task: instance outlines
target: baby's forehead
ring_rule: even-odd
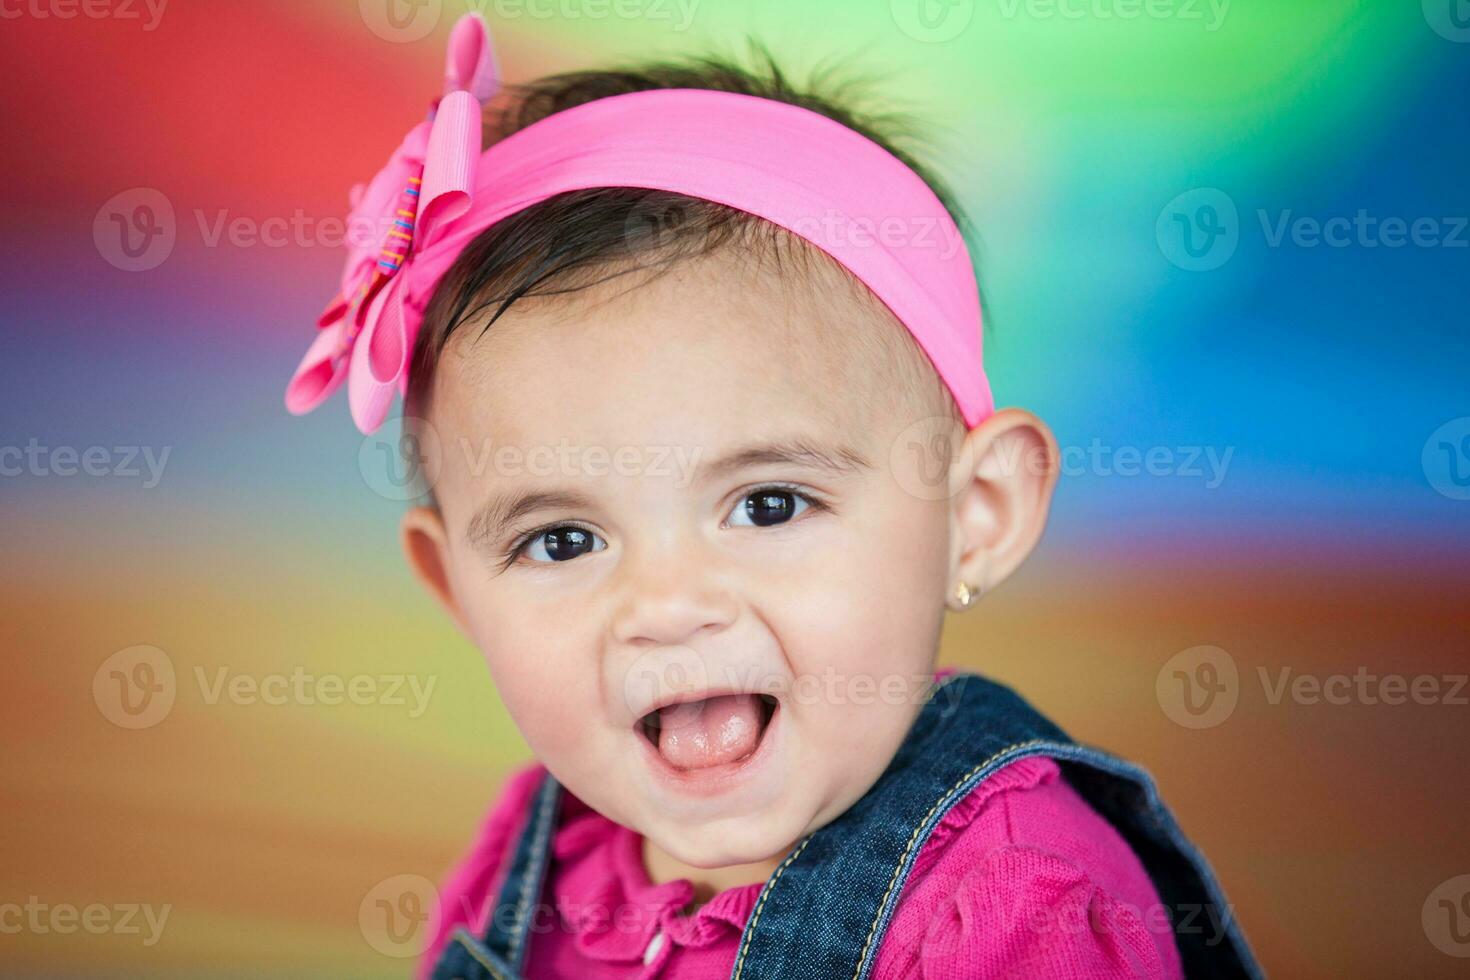
[[[617,439],[721,440],[733,437],[732,429],[768,426],[806,427],[841,434],[871,430],[926,410],[923,395],[907,389],[922,385],[930,369],[892,314],[837,265],[819,254],[797,261],[725,249],[662,268],[618,268],[600,282],[564,294],[520,299],[485,330],[469,322],[452,337],[438,368],[433,399],[436,424],[474,428],[476,436],[535,442],[555,431]]]

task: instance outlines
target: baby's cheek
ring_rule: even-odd
[[[788,608],[781,641],[802,689],[803,734],[846,787],[844,798],[865,789],[890,758],[917,713],[933,669],[942,617],[946,560],[943,526],[902,511],[907,501],[898,500],[893,509],[864,522],[863,532],[849,539],[850,545],[828,554],[825,566],[803,589],[799,604]]]
[[[814,735],[866,748],[883,749],[911,722],[919,695],[933,669],[936,613],[926,606],[852,597],[838,592],[809,603],[782,640],[793,670],[798,706],[812,720]]]
[[[796,674],[836,674],[843,685],[862,693],[870,683],[881,690],[886,683],[890,690],[908,675],[928,672],[936,651],[938,628],[943,616],[945,560],[942,546],[919,538],[917,531],[898,527],[879,534],[879,528],[853,539],[850,546],[832,551],[801,587],[799,600],[787,622],[783,643]]]
[[[491,616],[477,637],[499,696],[534,752],[538,755],[575,750],[579,732],[585,737],[589,719],[601,716],[592,666],[585,664],[570,640],[557,641],[542,624],[529,635],[506,629],[509,618]]]

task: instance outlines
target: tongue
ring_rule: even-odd
[[[751,752],[759,741],[761,724],[758,697],[753,694],[734,694],[714,697],[664,708],[660,713],[659,751],[673,767],[685,769],[705,768],[735,761]]]

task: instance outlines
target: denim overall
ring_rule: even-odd
[[[960,673],[939,682],[886,771],[870,791],[841,816],[802,839],[766,882],[743,932],[731,980],[863,980],[871,974],[878,949],[919,851],[943,816],[982,781],[1015,759],[1039,754],[1056,760],[1073,788],[1116,828],[1140,859],[1171,922],[1186,978],[1263,976],[1206,861],[1180,831],[1146,772],[1096,749],[1078,745],[1011,690],[973,674]],[[526,956],[533,906],[538,903],[546,875],[560,786],[548,775],[534,797],[483,937],[461,928],[450,937],[432,980],[518,980]]]

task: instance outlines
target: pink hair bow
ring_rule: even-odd
[[[366,185],[358,184],[350,192],[348,252],[338,293],[318,320],[319,331],[293,375],[284,398],[287,409],[294,414],[310,413],[346,381],[353,420],[363,432],[374,432],[386,416],[394,395],[405,390],[410,343],[404,310],[403,271],[446,225],[469,208],[481,143],[481,107],[499,89],[499,75],[488,31],[479,15],[467,14],[458,21],[450,35],[443,95],[432,104],[427,119],[412,129],[382,168]]]

